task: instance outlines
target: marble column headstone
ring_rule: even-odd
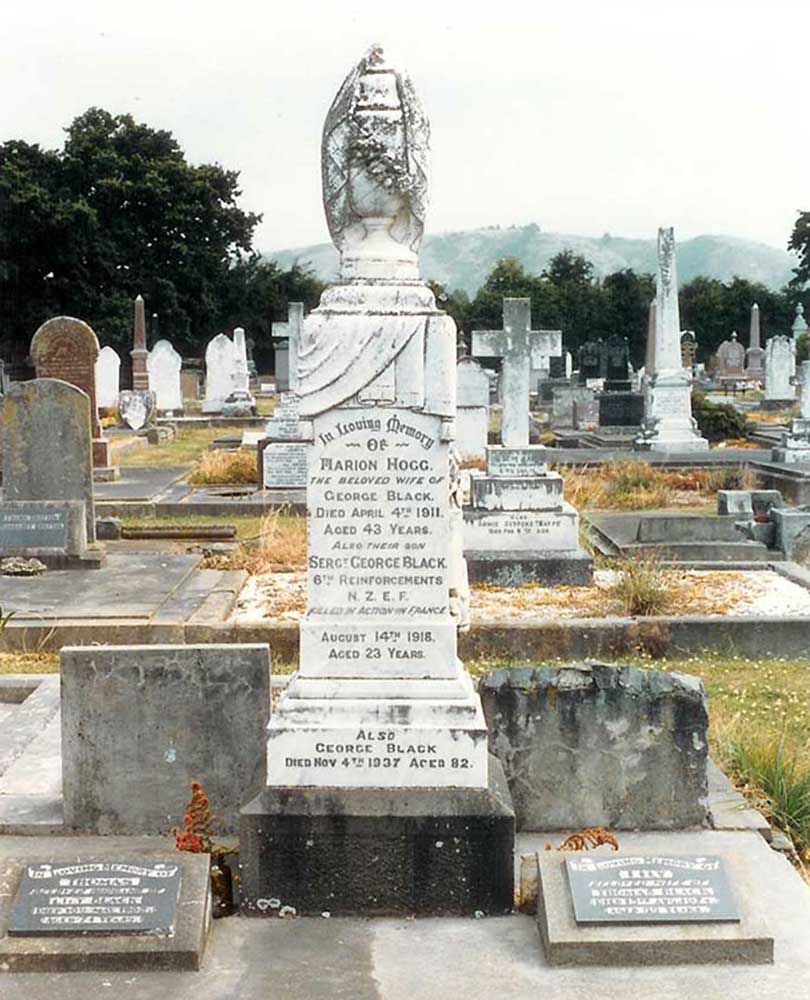
[[[661,228],[658,232],[654,360],[654,370],[649,381],[648,413],[645,418],[641,435],[636,441],[636,447],[643,450],[678,452],[704,451],[708,449],[708,442],[700,436],[691,413],[691,374],[683,368],[680,343],[681,331],[679,309],[674,230],[670,228]]]
[[[745,373],[748,378],[761,382],[764,378],[764,351],[761,346],[760,327],[760,307],[755,303],[751,309],[749,333],[749,346],[746,352]]]

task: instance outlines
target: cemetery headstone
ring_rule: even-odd
[[[93,466],[100,476],[113,477],[115,473],[110,464],[109,442],[104,439],[98,416],[95,376],[95,366],[99,351],[98,339],[90,326],[78,319],[61,316],[46,321],[36,332],[31,342],[30,352],[38,379],[58,379],[70,383],[83,391],[90,399]]]
[[[265,489],[306,488],[307,483],[307,445],[311,439],[311,425],[309,421],[301,421],[299,411],[299,397],[293,391],[280,394],[272,415],[265,427],[265,437],[258,443],[260,480]]]
[[[746,352],[745,369],[746,375],[750,380],[762,382],[764,378],[764,351],[761,346],[760,331],[760,313],[759,306],[755,303],[752,307],[751,311],[749,335],[749,347]]]
[[[464,357],[457,363],[457,403],[456,426],[456,449],[462,462],[474,462],[485,459],[489,425],[489,379],[484,369],[472,358]]]
[[[182,360],[181,356],[168,340],[162,339],[155,343],[147,358],[147,368],[149,380],[149,390],[154,396],[156,408],[159,413],[181,414],[183,409],[180,375]]]
[[[437,309],[432,292],[419,278],[417,253],[423,231],[427,189],[428,124],[409,80],[390,66],[379,47],[373,47],[346,79],[326,119],[323,141],[324,204],[332,238],[341,255],[341,276],[305,320],[297,359],[301,417],[312,421],[313,443],[309,449],[307,610],[301,624],[299,668],[281,698],[268,726],[268,788],[244,808],[240,836],[243,912],[259,915],[258,901],[273,895],[302,913],[500,912],[511,907],[514,826],[510,810],[496,786],[497,766],[490,770],[481,704],[457,655],[457,625],[451,613],[452,565],[450,453],[456,404],[456,329],[451,318]],[[370,142],[354,142],[359,129]]]
[[[532,365],[538,367],[554,353],[561,353],[561,331],[531,330],[531,300],[527,298],[505,298],[503,304],[503,329],[498,331],[472,330],[472,354],[476,357],[498,358],[502,361],[500,380],[502,408],[501,423],[501,441],[506,446],[519,446],[525,440],[528,444],[530,377]]]
[[[691,413],[691,373],[683,369],[680,345],[681,328],[680,322],[674,231],[671,227],[658,230],[655,323],[654,370],[648,374],[648,411],[645,417],[641,434],[634,444],[640,450],[679,452],[703,451],[708,449],[708,442],[700,436]]]
[[[745,349],[738,340],[736,331],[734,331],[730,339],[723,342],[718,348],[716,353],[717,369],[717,376],[721,384],[725,382],[737,382],[743,380],[745,376]]]
[[[605,364],[606,359],[601,341],[589,340],[580,346],[578,354],[579,384],[585,386],[589,380],[603,379],[606,373]]]
[[[100,410],[114,410],[117,405],[120,386],[120,372],[121,360],[115,349],[108,345],[100,350],[96,363],[95,374],[97,393],[97,402]]]
[[[694,331],[684,331],[681,335],[681,352],[682,366],[692,374],[695,366],[697,349],[696,337]]]
[[[207,345],[205,355],[206,378],[205,389],[205,396],[202,406],[202,413],[207,414],[222,413],[223,406],[232,389],[232,378],[234,351],[234,346],[232,341],[226,334],[222,333],[214,337]]]
[[[778,407],[789,405],[795,400],[795,390],[792,383],[792,373],[795,368],[794,346],[791,338],[784,336],[777,336],[769,339],[766,345],[765,354],[765,404]]]
[[[0,556],[20,555],[38,558],[47,565],[66,568],[76,565],[94,568],[103,563],[103,549],[96,545],[90,429],[91,423],[89,397],[77,387],[56,379],[36,379],[31,381],[12,384],[4,399],[3,499],[0,503]]]
[[[250,375],[249,377],[245,332],[243,328],[239,327],[234,329],[233,340],[233,367],[231,375],[231,391],[223,406],[223,416],[250,416],[256,414],[256,402],[249,389]]]
[[[124,390],[119,394],[118,407],[120,420],[134,431],[139,431],[153,422],[156,415],[155,395],[147,390]]]
[[[631,391],[629,344],[627,338],[614,334],[602,345],[605,361],[605,380],[603,390],[599,395],[599,427],[640,427],[644,415],[644,398],[641,393]]]
[[[132,368],[132,387],[134,391],[148,391],[149,383],[147,364],[148,351],[146,344],[145,305],[143,297],[139,294],[134,302],[133,347],[130,353]]]
[[[783,433],[780,445],[773,449],[772,457],[774,461],[790,464],[801,464],[810,463],[810,361],[805,361],[800,364],[798,377],[800,416],[791,421],[789,430]]]
[[[288,305],[288,318],[286,322],[273,322],[272,327],[272,338],[281,338],[275,348],[275,380],[277,392],[296,391],[298,374],[297,369],[304,318],[304,303],[291,301]]]

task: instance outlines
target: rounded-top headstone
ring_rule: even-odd
[[[92,435],[95,439],[101,437],[101,429],[98,421],[95,376],[95,365],[100,350],[98,338],[92,328],[84,321],[71,317],[61,316],[50,319],[40,326],[31,341],[30,353],[38,378],[58,379],[70,383],[85,392],[90,400]]]

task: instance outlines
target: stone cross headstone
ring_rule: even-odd
[[[225,402],[232,390],[232,380],[234,349],[233,341],[225,334],[221,333],[212,339],[207,345],[205,355],[206,378],[205,389],[205,396],[202,406],[202,413],[221,413]]]
[[[299,669],[280,699],[268,726],[267,789],[243,809],[240,842],[243,907],[258,914],[257,902],[273,894],[303,912],[362,910],[373,900],[386,912],[430,912],[450,895],[472,913],[482,895],[502,897],[508,907],[513,893],[511,866],[497,874],[492,856],[514,833],[494,820],[500,810],[489,788],[487,738],[480,701],[457,655],[457,621],[451,612],[464,581],[451,506],[451,449],[456,403],[456,327],[418,275],[418,256],[427,199],[428,123],[409,80],[389,65],[379,47],[373,47],[346,79],[328,114],[322,137],[324,204],[332,238],[341,255],[341,277],[304,321],[298,353],[298,387],[301,417],[312,422],[313,442],[309,449],[307,610],[301,624]],[[457,834],[475,843],[487,826],[485,852],[442,852],[441,874],[428,875],[422,850],[437,851],[437,821],[448,844]],[[322,881],[337,841],[346,860],[339,883]],[[312,798],[318,799],[317,837],[307,842],[292,832],[312,820]],[[372,829],[374,865],[359,856],[368,842],[358,828]],[[386,788],[382,826],[367,810]],[[283,857],[268,849],[271,836],[291,845]],[[380,884],[379,871],[397,870],[394,888]],[[528,403],[528,355],[524,405]]]
[[[637,449],[677,453],[708,450],[708,442],[700,436],[691,413],[691,373],[683,368],[681,352],[681,334],[674,232],[673,228],[662,228],[658,231],[655,324],[655,342],[652,354],[654,368],[647,383],[646,413],[641,434],[634,445]]]
[[[304,320],[304,304],[300,302],[289,302],[288,307],[288,320],[284,322],[273,322],[272,327],[272,338],[283,338],[276,348],[276,392],[297,391],[298,377],[298,367],[297,362],[299,357],[301,336]]]
[[[82,538],[89,544],[94,544],[95,538],[91,437],[91,407],[88,395],[75,386],[54,378],[39,378],[30,381],[13,383],[4,399],[3,503],[76,502],[81,503],[85,523]]]
[[[681,335],[681,355],[683,367],[691,373],[694,368],[697,350],[696,337],[694,331],[684,331]]]
[[[742,344],[738,341],[736,331],[733,331],[730,339],[723,342],[717,349],[716,356],[718,367],[718,375],[721,381],[725,379],[730,380],[738,380],[744,378],[745,350]]]
[[[95,366],[99,351],[98,339],[90,326],[82,321],[71,317],[60,316],[46,321],[36,332],[31,342],[30,353],[38,379],[45,378],[64,380],[82,390],[90,400],[93,447],[93,467],[106,469],[110,466],[109,443],[104,439],[98,416],[95,375]]]
[[[503,305],[503,329],[492,331],[472,330],[472,354],[476,357],[501,358],[501,380],[502,413],[501,418],[501,439],[503,444],[510,447],[529,444],[529,409],[530,373],[532,366],[539,367],[541,359],[549,357],[554,351],[554,345],[560,350],[560,331],[531,330],[531,300],[527,298],[505,298]]]
[[[485,370],[472,358],[464,357],[459,360],[457,367],[456,449],[463,462],[477,461],[485,459],[489,424],[489,379]]]
[[[765,401],[791,403],[795,397],[795,391],[791,382],[792,372],[795,367],[794,347],[791,338],[786,336],[771,337],[767,342],[765,350]]]
[[[100,409],[105,410],[113,410],[117,405],[120,388],[120,370],[121,360],[115,349],[108,345],[100,350],[96,363],[95,373],[97,394],[97,402]]]
[[[181,356],[167,339],[157,340],[149,354],[147,360],[147,368],[149,380],[149,391],[155,396],[156,411],[166,413],[180,413],[183,408],[180,375],[182,360]]]
[[[148,391],[148,379],[147,362],[148,352],[146,344],[145,305],[143,297],[139,293],[134,302],[133,347],[130,353],[132,368],[132,388],[136,391]]]

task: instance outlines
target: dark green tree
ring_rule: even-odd
[[[137,122],[129,115],[115,115],[93,107],[70,124],[63,150],[56,153],[15,141],[0,145],[0,316],[3,338],[23,354],[37,325],[56,311],[67,312],[89,321],[104,342],[124,351],[130,345],[132,298],[142,292],[149,311],[159,313],[162,332],[184,353],[197,349],[222,325],[221,304],[228,291],[230,269],[250,252],[253,232],[261,216],[239,209],[238,173],[216,165],[190,165],[172,134]]]
[[[600,284],[601,297],[597,325],[598,334],[603,340],[616,333],[629,340],[631,360],[634,366],[638,368],[644,364],[648,326],[650,301],[655,298],[655,280],[652,274],[637,274],[631,269],[626,269],[607,276]]]

